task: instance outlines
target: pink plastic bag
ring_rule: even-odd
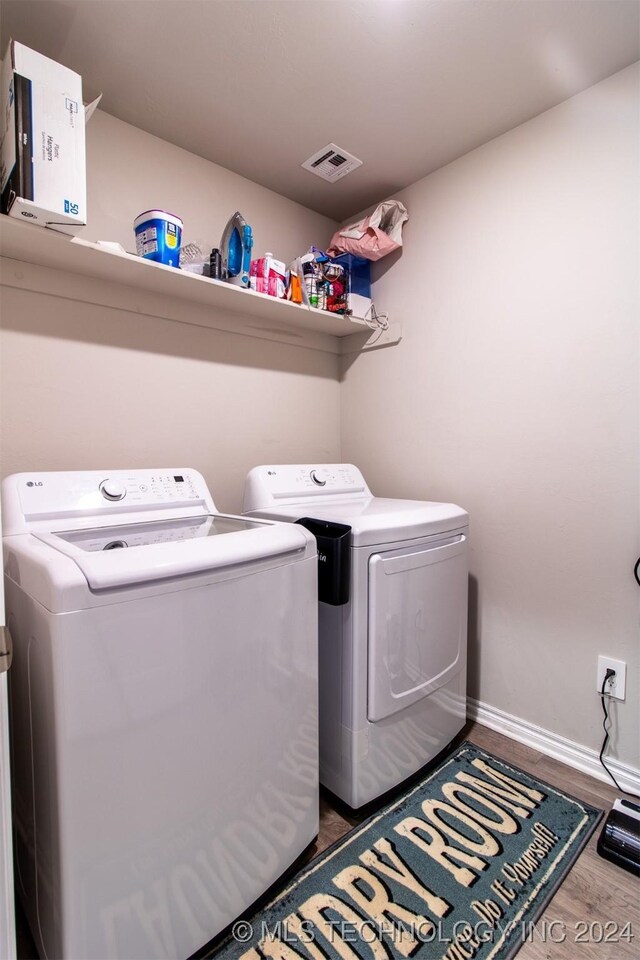
[[[336,256],[341,253],[349,253],[374,261],[383,257],[402,246],[402,227],[408,219],[408,212],[402,203],[396,200],[388,200],[378,205],[370,216],[356,223],[342,228],[333,235],[327,253],[331,256]]]

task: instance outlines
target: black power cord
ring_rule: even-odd
[[[605,734],[599,756],[599,761],[619,791],[628,796],[632,796],[639,800],[637,795],[621,788],[614,776],[605,763],[603,758],[605,750],[609,740],[609,732],[607,728],[607,723],[609,716],[606,705],[605,695],[605,689],[608,682],[612,677],[615,677],[615,669],[607,668],[603,681],[600,693],[602,709],[604,714],[603,727]]]

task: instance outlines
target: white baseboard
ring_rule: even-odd
[[[597,779],[613,785],[600,763],[598,752],[574,742],[536,725],[469,697],[467,703],[467,712],[468,718],[564,763]],[[640,770],[614,759],[605,758],[607,765],[622,788],[636,794],[640,794]]]

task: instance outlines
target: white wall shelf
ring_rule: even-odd
[[[341,316],[274,298],[142,259],[132,254],[115,252],[80,238],[73,238],[0,215],[0,255],[3,259],[0,282],[5,285],[134,312],[271,340],[276,340],[339,354],[400,342],[400,324],[391,324],[388,330],[373,331],[364,321]]]

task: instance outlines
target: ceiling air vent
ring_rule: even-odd
[[[362,161],[331,142],[301,164],[303,168],[329,182],[335,182],[362,165]]]

